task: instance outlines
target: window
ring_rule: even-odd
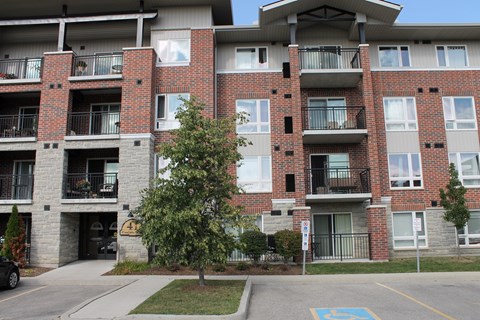
[[[414,98],[384,98],[384,109],[386,128],[387,131],[398,131],[413,130],[417,130],[416,106]]]
[[[267,47],[262,47],[258,48],[236,48],[236,69],[264,69],[268,68]]]
[[[471,212],[471,216],[469,221],[467,222],[466,226],[458,231],[460,245],[471,246],[480,246],[480,210],[475,212]]]
[[[422,231],[418,231],[419,247],[427,247],[427,241],[425,219],[425,212],[393,212],[393,236],[394,248],[416,248],[417,243],[416,242],[415,233],[413,223],[413,219],[417,218],[421,219],[421,225]]]
[[[436,46],[438,65],[441,67],[463,67],[467,66],[467,55],[465,46]]]
[[[476,120],[474,104],[472,97],[443,97],[443,108],[444,112],[445,124],[447,130],[463,130],[476,129]]]
[[[476,153],[449,153],[449,162],[454,163],[457,170],[459,174],[459,178],[463,185],[467,187],[470,186],[480,186],[480,154],[475,152]]]
[[[338,129],[342,127],[347,127],[354,120],[347,120],[347,112],[345,98],[310,98],[308,101],[308,125],[310,130],[334,129]]]
[[[157,95],[156,104],[156,130],[167,130],[179,128],[179,121],[175,117],[177,111],[183,104],[182,98],[188,100],[190,95],[186,93],[182,93],[180,94],[175,94]]]
[[[245,192],[272,192],[271,160],[271,156],[246,156],[241,161],[237,170],[237,185],[245,190]]]
[[[190,39],[172,39],[168,40],[158,40],[158,56],[159,62],[164,63],[186,63],[190,61]]]
[[[381,67],[410,67],[410,61],[409,50],[408,46],[379,46],[379,59]]]
[[[389,166],[390,186],[393,190],[393,188],[422,188],[422,172],[420,162],[420,154],[389,154]]]
[[[165,168],[170,164],[171,160],[169,159],[167,159],[157,154],[155,154],[155,156],[156,164],[155,162],[156,168],[155,166],[156,177],[164,179],[170,179],[171,173],[170,169],[162,173],[159,171]]]
[[[270,131],[269,100],[237,100],[236,107],[237,113],[243,112],[247,113],[248,122],[244,124],[237,125],[237,133],[269,133]]]

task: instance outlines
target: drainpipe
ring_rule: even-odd
[[[213,28],[214,46],[214,106],[213,104],[214,110],[214,118],[217,119],[218,117],[218,89],[217,65],[218,58],[217,41],[216,36],[216,32],[215,28]]]

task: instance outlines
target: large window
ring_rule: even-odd
[[[420,188],[423,186],[422,179],[422,173],[420,161],[420,154],[411,153],[405,154],[389,154],[388,158],[389,162],[389,166],[390,186],[392,189],[401,188]]]
[[[459,178],[463,185],[467,187],[470,186],[480,186],[480,154],[476,152],[474,153],[449,153],[449,162],[454,163],[457,170],[459,174]]]
[[[168,40],[158,40],[158,58],[160,63],[188,63],[190,60],[190,39],[172,39]]]
[[[237,133],[269,133],[270,131],[269,100],[236,100],[236,109],[237,113],[243,112],[247,114],[248,122],[241,125],[237,125]]]
[[[404,98],[398,97],[400,98],[384,98],[384,109],[386,128],[387,131],[398,131],[413,130],[417,130],[417,122],[415,100],[414,98],[410,98],[408,97]]]
[[[266,47],[260,47],[258,48],[255,47],[251,48],[236,48],[236,69],[264,69],[268,68],[268,56]]]
[[[182,98],[188,100],[189,98],[189,94],[185,93],[179,94],[173,94],[157,95],[156,108],[156,130],[167,130],[179,128],[179,121],[175,117],[177,111],[183,104]]]
[[[447,130],[455,130],[476,129],[476,118],[475,113],[474,102],[472,97],[442,97],[445,123],[445,125]]]
[[[467,60],[466,46],[437,46],[436,48],[438,64],[439,66],[452,67],[464,67],[468,65]]]
[[[471,216],[469,221],[467,222],[466,226],[458,231],[460,245],[471,246],[480,246],[480,211],[471,212]]]
[[[379,59],[381,67],[410,67],[410,61],[409,50],[408,46],[379,46]]]
[[[237,185],[247,192],[272,192],[271,160],[271,156],[245,156],[241,161],[237,170]]]
[[[425,212],[394,212],[392,220],[393,220],[393,238],[394,248],[398,249],[407,248],[415,248],[417,244],[415,234],[414,227],[413,223],[415,218],[421,219],[421,227],[422,231],[418,231],[419,247],[427,247],[427,240],[425,218]]]

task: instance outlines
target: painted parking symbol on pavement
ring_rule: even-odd
[[[310,308],[311,312],[315,320],[380,320],[380,318],[367,308]]]

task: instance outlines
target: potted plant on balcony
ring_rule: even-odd
[[[87,63],[84,61],[81,60],[76,63],[75,68],[76,68],[75,73],[76,76],[80,76],[85,75],[87,67]]]
[[[91,185],[88,180],[84,179],[80,179],[82,180],[77,181],[76,185],[77,189],[85,192],[89,192],[91,188]]]

